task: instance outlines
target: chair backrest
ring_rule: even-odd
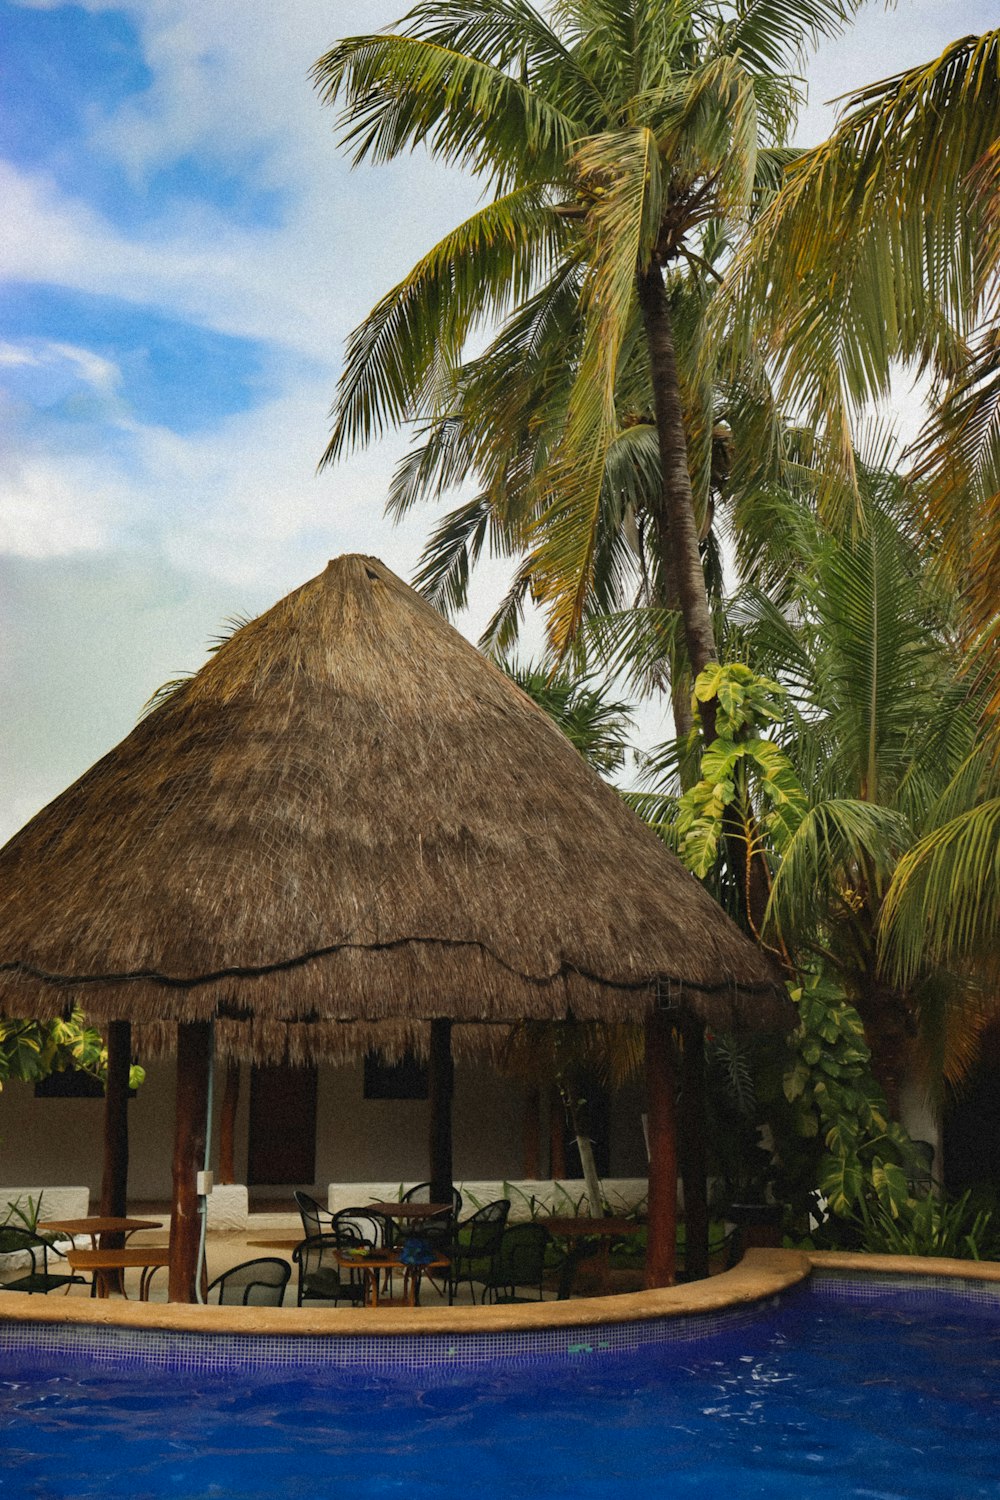
[[[500,1241],[495,1268],[492,1279],[497,1286],[537,1286],[540,1295],[550,1237],[547,1227],[537,1222],[528,1222],[505,1227]]]
[[[462,1253],[474,1258],[479,1258],[493,1255],[499,1246],[511,1205],[509,1199],[499,1199],[487,1204],[465,1220],[459,1226],[459,1237]]]
[[[316,1200],[306,1193],[296,1190],[293,1195],[301,1217],[306,1238],[332,1232],[334,1215],[328,1210],[323,1208]]]
[[[423,1182],[412,1187],[403,1194],[400,1202],[431,1202],[431,1183]],[[452,1206],[451,1217],[457,1220],[461,1214],[463,1203],[462,1195],[458,1189],[452,1186]]]
[[[267,1257],[242,1263],[217,1277],[207,1288],[206,1300],[212,1300],[213,1292],[217,1293],[215,1300],[222,1305],[282,1306],[286,1287],[291,1274],[291,1266],[283,1259]]]
[[[362,1245],[372,1248],[381,1248],[392,1243],[392,1238],[385,1217],[363,1206],[346,1208],[333,1215],[333,1233],[337,1249],[342,1250]]]
[[[337,1241],[333,1234],[309,1236],[294,1248],[293,1260],[299,1267],[300,1280],[307,1278],[322,1266],[335,1265],[333,1253],[337,1248]]]
[[[5,1225],[2,1230],[4,1254],[26,1253],[31,1257],[31,1274],[37,1274],[40,1268],[43,1275],[48,1272],[48,1252],[57,1248],[53,1240],[41,1234],[37,1231],[18,1226]],[[23,1263],[15,1269],[17,1275],[23,1274]]]

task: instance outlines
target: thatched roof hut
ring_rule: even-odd
[[[770,966],[673,856],[589,768],[538,707],[378,560],[349,554],[235,633],[198,672],[0,850],[0,1014],[45,1017],[80,1004],[91,1018],[192,1022],[218,1017],[237,1051],[233,1024],[247,1025],[247,1053],[335,1053],[345,1023],[417,1023],[439,1016],[472,1023],[567,1016],[640,1021],[663,996],[717,1025],[766,1024],[783,1014]]]

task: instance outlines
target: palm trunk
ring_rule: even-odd
[[[716,658],[716,645],[700,552],[670,312],[660,268],[655,263],[637,275],[638,294],[647,340],[659,447],[662,482],[654,514],[661,554],[666,565],[667,588],[674,590],[681,614],[692,679]],[[685,1111],[682,1177],[691,1254],[697,1267],[707,1260],[708,1222],[703,1109],[703,1097]],[[715,699],[698,705],[705,745],[715,740]],[[691,722],[684,712],[681,722]],[[675,717],[678,709],[675,692]]]
[[[654,264],[637,274],[638,295],[647,338],[663,485],[652,510],[670,593],[676,591],[693,678],[716,658],[716,645],[701,559],[675,355],[671,318],[660,268]],[[714,740],[715,702],[698,705],[707,744]]]
[[[588,1133],[572,1088],[563,1088],[563,1098],[577,1145],[586,1187],[590,1216],[599,1218],[603,1216],[603,1196],[594,1156],[592,1141]]]
[[[220,1185],[230,1185],[236,1183],[235,1166],[235,1129],[239,1098],[240,1076],[240,1061],[230,1058],[227,1064],[225,1085],[220,1115],[219,1136],[219,1164],[218,1179]]]

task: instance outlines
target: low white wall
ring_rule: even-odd
[[[245,1185],[233,1184],[216,1184],[207,1198],[207,1230],[214,1234],[230,1234],[246,1233],[248,1226],[248,1190]]]
[[[496,1199],[507,1197],[511,1200],[510,1220],[514,1222],[531,1218],[534,1213],[571,1215],[580,1211],[589,1212],[583,1179],[566,1180],[480,1180],[460,1181],[455,1184],[463,1196],[463,1217],[473,1213],[476,1208]],[[415,1183],[395,1182],[331,1183],[328,1188],[328,1206],[331,1212],[376,1201],[395,1201]],[[644,1202],[649,1187],[646,1178],[604,1178],[602,1185],[607,1203],[613,1211],[625,1213],[634,1209]]]
[[[18,1203],[23,1210],[28,1211],[29,1198],[34,1205],[41,1198],[38,1214],[39,1219],[60,1220],[82,1218],[89,1214],[90,1189],[85,1186],[31,1187],[0,1187],[0,1220],[7,1216],[8,1204]],[[13,1216],[12,1221],[16,1225],[19,1221]]]

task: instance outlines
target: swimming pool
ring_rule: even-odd
[[[714,1318],[651,1326],[638,1346],[601,1350],[599,1336],[563,1344],[555,1353],[468,1362],[331,1363],[319,1342],[300,1349],[297,1359],[267,1368],[235,1358],[228,1366],[164,1369],[162,1347],[153,1363],[126,1344],[117,1359],[107,1344],[98,1359],[56,1348],[7,1347],[0,1358],[0,1497],[83,1500],[95,1497],[262,1500],[349,1495],[352,1500],[487,1500],[608,1500],[643,1494],[699,1500],[767,1496],[771,1500],[974,1500],[1000,1496],[1000,1308],[996,1292],[960,1284],[865,1282],[821,1275],[765,1304]]]

